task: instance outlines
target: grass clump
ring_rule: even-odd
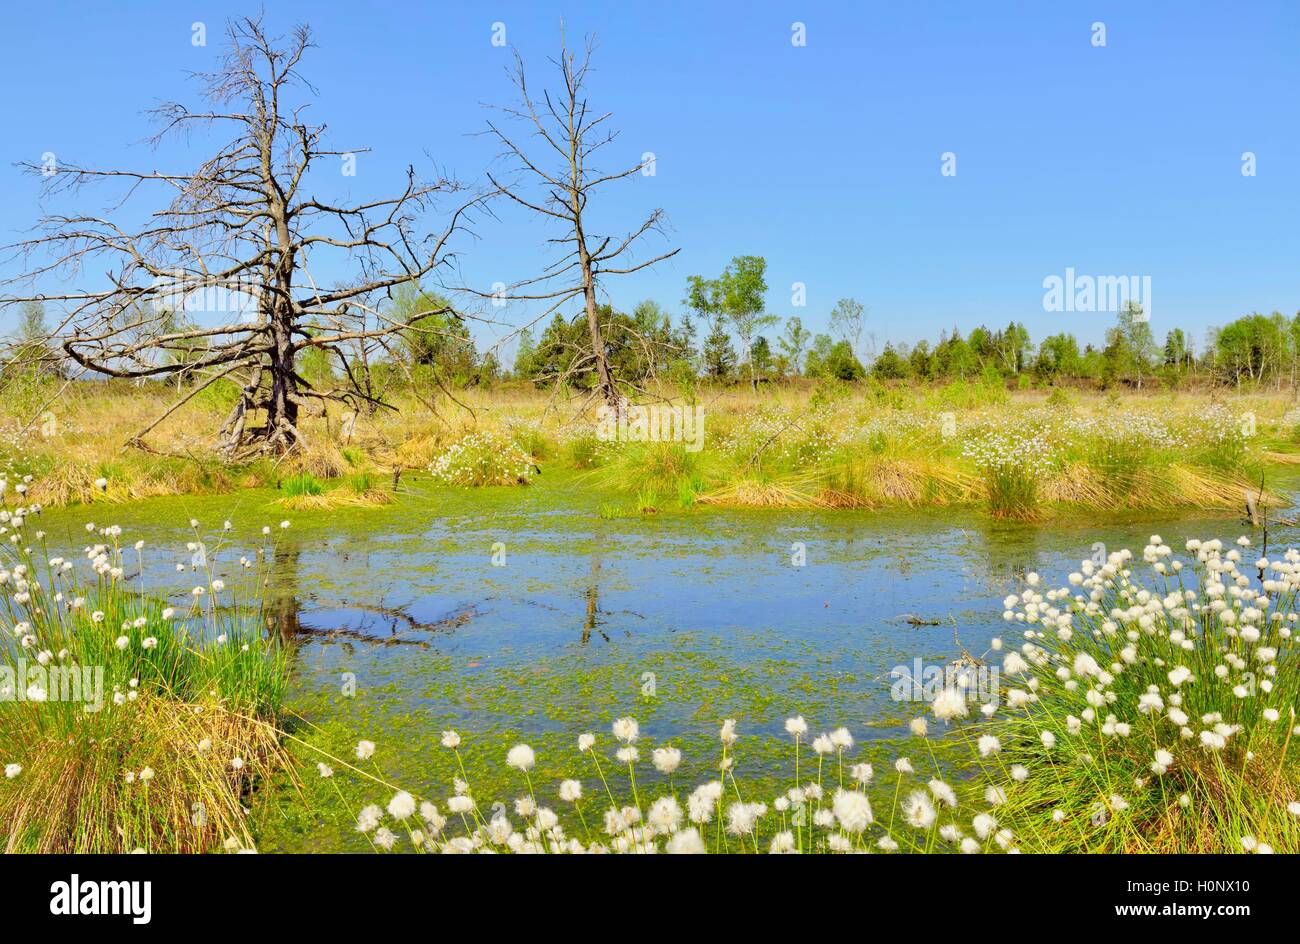
[[[281,490],[286,498],[323,495],[325,490],[324,484],[309,472],[304,471],[291,476],[284,480],[281,485]]]
[[[383,487],[380,476],[371,471],[358,471],[347,478],[343,489],[335,494],[346,497],[346,504],[372,506],[386,505],[393,500],[392,493]]]
[[[259,579],[249,597],[227,588],[206,550],[199,556],[201,581],[184,605],[170,605],[143,586],[141,545],[124,550],[119,528],[99,529],[82,565],[51,555],[37,532],[32,553],[22,552],[36,507],[0,512],[0,524],[19,541],[6,547],[0,566],[0,612],[15,631],[0,640],[0,753],[7,775],[0,783],[0,821],[5,851],[53,853],[192,852],[253,847],[243,811],[248,792],[287,764],[276,724],[288,677],[288,656],[280,642],[264,633]]]
[[[384,488],[375,472],[363,470],[352,473],[331,489],[307,472],[301,472],[285,480],[281,485],[282,496],[277,503],[288,509],[307,511],[359,506],[370,507],[385,505],[392,501],[392,494]]]
[[[706,489],[704,463],[700,453],[691,450],[679,442],[652,442],[619,443],[611,447],[608,460],[594,473],[607,485],[634,494],[636,508],[643,513],[650,513],[672,506],[686,508],[694,504]]]
[[[1039,494],[1040,484],[1052,469],[1052,447],[1042,435],[995,432],[968,442],[965,452],[983,478],[989,510],[994,517],[1028,520],[1040,516]]]
[[[308,471],[300,471],[284,479],[279,486],[282,495],[277,504],[289,509],[302,511],[323,510],[333,507],[337,503],[326,492],[325,484]]]
[[[569,463],[576,469],[585,470],[596,468],[603,464],[611,450],[610,444],[600,439],[592,432],[584,430],[577,435],[570,437],[565,445],[565,455]]]

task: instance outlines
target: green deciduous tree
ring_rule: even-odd
[[[767,289],[765,278],[766,261],[760,256],[736,256],[716,283],[719,309],[731,323],[741,344],[741,354],[749,365],[751,388],[758,389],[751,348],[753,340],[762,329],[776,323],[780,319],[765,312],[765,296]]]
[[[1141,389],[1144,378],[1151,371],[1151,363],[1156,354],[1157,348],[1150,327],[1149,320],[1140,304],[1130,299],[1125,302],[1118,319],[1118,328],[1122,334],[1125,365],[1135,376],[1138,388]]]
[[[787,321],[784,333],[778,340],[778,347],[786,359],[792,373],[797,376],[802,372],[804,354],[811,340],[811,332],[804,328],[800,319],[796,315]]]
[[[1059,333],[1045,338],[1040,344],[1034,367],[1036,373],[1049,380],[1061,377],[1079,376],[1083,365],[1077,340],[1070,333]]]

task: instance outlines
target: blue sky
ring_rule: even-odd
[[[596,221],[621,230],[662,206],[679,256],[653,270],[608,283],[613,302],[626,309],[647,296],[678,312],[688,274],[716,275],[734,254],[758,254],[768,259],[769,310],[823,330],[835,299],[850,295],[865,303],[878,344],[932,338],[944,327],[1024,321],[1036,340],[1061,329],[1097,341],[1113,318],[1107,313],[1045,313],[1043,279],[1072,267],[1080,274],[1151,276],[1153,331],[1187,327],[1199,343],[1208,327],[1250,311],[1300,310],[1300,4],[1292,3],[701,3],[272,3],[266,17],[273,28],[309,21],[318,46],[303,67],[319,91],[311,110],[340,147],[368,146],[355,178],[321,180],[331,195],[387,192],[410,162],[427,169],[429,156],[467,182],[479,180],[497,151],[480,132],[488,115],[482,104],[510,102],[509,51],[490,44],[494,21],[524,57],[533,85],[549,80],[562,16],[571,37],[594,32],[599,44],[590,90],[595,107],[612,110],[620,135],[607,164],[619,168],[654,151],[657,173],[610,188]],[[251,3],[48,3],[7,9],[0,47],[0,87],[6,88],[0,171],[0,229],[9,243],[41,212],[37,187],[10,164],[50,152],[97,166],[187,168],[203,142],[153,152],[141,141],[151,130],[143,111],[160,99],[198,100],[187,73],[214,65],[226,17],[257,10]],[[503,208],[499,220],[482,220],[462,250],[463,275],[476,286],[528,277],[545,261],[548,226]],[[108,192],[82,194],[77,206],[100,211]],[[207,48],[190,44],[195,20],[209,27]],[[792,307],[790,285],[807,285],[807,307]],[[791,23],[806,23],[807,45],[791,45]],[[957,175],[941,175],[941,154],[956,153]],[[1257,176],[1242,176],[1242,152],[1256,154]],[[1106,47],[1091,45],[1092,23],[1105,23]],[[530,310],[515,304],[505,317],[522,324]]]

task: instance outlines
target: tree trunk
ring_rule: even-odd
[[[266,159],[270,152],[269,141],[264,153],[264,165],[276,250],[274,268],[268,270],[268,281],[272,282],[268,309],[270,350],[267,355],[270,378],[269,397],[265,403],[266,415],[262,448],[273,453],[284,453],[297,444],[299,437],[297,429],[298,408],[293,335],[295,316],[293,297],[293,278],[295,262],[284,202]]]
[[[586,315],[601,396],[618,417],[621,413],[620,398],[610,370],[598,316],[593,272],[579,214],[575,228],[575,233],[581,267]],[[575,194],[573,204],[575,214],[580,213],[578,199]]]
[[[265,433],[267,446],[275,452],[285,452],[298,442],[297,424],[298,412],[297,390],[291,332],[292,318],[290,305],[276,304],[271,326],[272,347],[270,354],[271,389],[266,407],[267,415]]]

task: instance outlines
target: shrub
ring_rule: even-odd
[[[1070,408],[1073,404],[1073,399],[1069,393],[1063,388],[1059,387],[1052,387],[1051,391],[1045,401],[1047,406],[1054,409],[1062,410]]]

